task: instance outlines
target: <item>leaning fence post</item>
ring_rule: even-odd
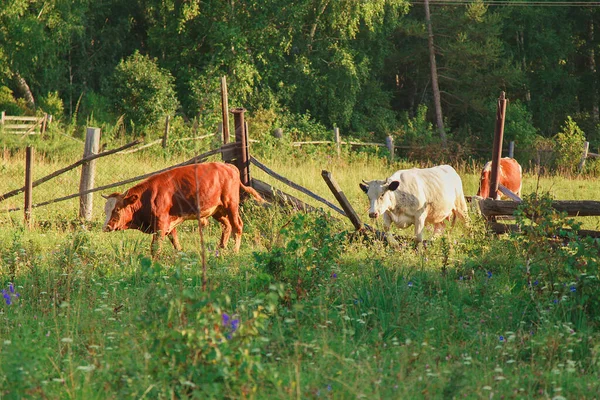
[[[96,160],[92,160],[83,164],[82,167],[80,183],[80,193],[93,189],[94,185],[95,171]],[[100,136],[101,130],[98,128],[88,127],[86,133],[86,137],[83,158],[98,153],[99,149]],[[93,197],[93,193],[88,193],[80,196],[80,204],[79,217],[87,221],[91,220],[92,216]]]
[[[507,101],[504,90],[502,91],[497,104],[497,109],[495,130],[492,159],[490,178],[490,188],[487,196],[495,199],[498,191],[499,178],[499,166],[501,157],[504,128]]]
[[[514,141],[510,141],[509,143],[509,147],[508,156],[510,158],[514,158],[514,151],[515,143]]]
[[[226,78],[224,75],[221,79],[221,95],[222,117],[223,128],[222,133],[222,143],[225,144],[229,143],[229,117],[228,113],[229,111],[228,98],[227,83]]]
[[[386,138],[386,148],[387,146],[389,153],[389,157],[391,163],[394,159],[394,148],[393,137],[390,135],[389,134]]]
[[[168,138],[170,126],[170,117],[171,116],[167,115],[165,121],[165,127],[163,136],[162,141],[162,147],[165,148],[167,147]]]
[[[584,142],[582,157],[578,166],[579,173],[580,172],[582,171],[586,160],[588,155],[589,147],[589,143],[588,141]]]
[[[339,129],[338,127],[334,127],[334,140],[338,157],[341,155],[341,143]]]
[[[32,190],[33,186],[32,183],[33,155],[33,146],[27,146],[26,151],[25,181],[24,199],[24,215],[25,225],[29,228],[31,228],[32,200]]]

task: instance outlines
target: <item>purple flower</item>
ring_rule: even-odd
[[[232,320],[230,325],[231,327],[231,331],[232,333],[236,331],[239,326],[239,319],[235,319],[233,320]]]
[[[223,326],[230,329],[226,336],[228,338],[226,339],[231,339],[232,335],[238,328],[240,323],[240,319],[231,319],[231,318],[228,314],[224,313],[222,314],[222,318]]]
[[[487,272],[487,277],[490,278],[492,277],[492,272],[490,271]]]
[[[332,388],[331,384],[328,384],[327,386],[327,390],[330,391],[332,390]]]
[[[502,336],[503,335],[499,336],[499,341],[502,342],[504,341],[504,337]]]
[[[555,304],[559,303],[558,302],[558,299],[554,299],[553,302]]]
[[[408,283],[408,287],[412,287],[413,285],[412,281],[409,281]]]
[[[12,303],[10,294],[5,290],[3,290],[2,293],[4,298],[7,305],[11,305],[11,303]]]
[[[12,283],[9,284],[9,289],[11,293],[14,293],[14,287]]]
[[[570,289],[571,292],[575,292],[576,291],[576,287],[575,286],[571,286]]]
[[[337,274],[336,273],[332,273],[331,277],[332,279],[336,279],[337,278]]]
[[[534,281],[533,285],[534,284],[536,287],[539,283],[539,282],[538,280]]]

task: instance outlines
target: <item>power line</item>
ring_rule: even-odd
[[[524,1],[520,0],[516,1],[502,0],[485,0],[480,2],[487,6],[505,6],[528,7],[600,7],[600,1]],[[429,2],[430,6],[441,5],[457,6],[464,5],[470,5],[476,2],[473,0],[430,0]],[[424,0],[413,0],[411,4],[424,4]]]

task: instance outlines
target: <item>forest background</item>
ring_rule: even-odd
[[[435,120],[425,7],[423,1],[385,0],[313,0],[209,1],[151,0],[70,1],[62,0],[10,0],[0,7],[0,109],[11,115],[48,113],[63,124],[68,134],[82,136],[84,125],[111,126],[103,131],[104,138],[147,136],[160,131],[166,115],[175,117],[171,126],[213,130],[220,119],[220,76],[228,76],[230,106],[245,106],[255,127],[250,134],[259,138],[278,128],[293,139],[331,139],[331,128],[340,127],[343,137],[382,142],[385,135],[392,135],[395,143],[429,147],[431,157],[440,154],[440,134],[431,122]],[[592,152],[600,146],[598,79],[596,65],[598,57],[600,10],[592,4],[545,1],[429,1],[444,127],[451,154],[469,154],[474,148],[491,147],[498,94],[505,91],[509,100],[504,140],[516,142],[518,157],[533,159],[536,149],[559,145],[557,139],[572,143],[580,154],[581,142],[590,140]]]

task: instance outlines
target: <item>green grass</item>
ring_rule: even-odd
[[[184,252],[177,253],[166,243],[161,257],[155,264],[148,259],[150,236],[136,231],[101,233],[103,203],[96,197],[92,223],[78,223],[76,200],[34,210],[34,228],[24,230],[20,212],[0,216],[0,282],[12,303],[0,302],[0,398],[72,398],[77,399],[166,398],[491,398],[554,398],[594,398],[599,391],[600,335],[598,329],[598,250],[596,242],[574,241],[565,247],[532,234],[520,238],[489,236],[476,216],[470,229],[460,225],[423,249],[392,250],[374,241],[352,241],[339,233],[352,229],[348,221],[326,221],[320,216],[299,216],[277,207],[262,208],[248,201],[242,210],[245,227],[241,253],[216,250],[220,228],[213,222],[204,231],[209,290],[202,292],[202,244],[194,223],[183,224],[181,236]],[[406,163],[390,165],[382,158],[351,155],[314,159],[294,152],[285,158],[261,157],[273,170],[333,201],[321,177],[322,168],[331,171],[362,219],[368,221],[366,198],[357,185],[361,179],[383,178]],[[97,186],[154,170],[187,158],[169,159],[155,153],[131,155],[126,162],[99,163]],[[556,177],[541,177],[539,187],[562,199],[595,199],[598,193],[590,179]],[[36,190],[44,200],[77,191],[78,177],[76,171],[57,182],[44,184]],[[475,194],[478,177],[474,167],[460,166],[466,194]],[[20,175],[21,156],[3,159],[3,168],[10,177]],[[71,162],[43,161],[35,166],[38,178]],[[524,194],[536,190],[537,177],[525,176]],[[289,191],[254,167],[251,175]],[[240,322],[236,330],[223,321],[223,314]],[[0,184],[3,193],[16,187],[9,178]],[[315,205],[313,201],[289,189],[291,193]],[[19,297],[9,291],[11,281]],[[593,230],[596,222],[585,222]],[[411,228],[402,233],[410,238]]]

